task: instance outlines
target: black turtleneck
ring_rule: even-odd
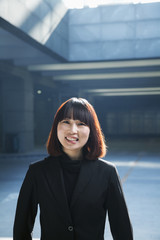
[[[61,166],[63,171],[63,175],[65,188],[68,202],[69,206],[70,206],[72,196],[77,180],[81,165],[81,160],[72,160],[65,154],[63,154],[63,156],[60,161]]]

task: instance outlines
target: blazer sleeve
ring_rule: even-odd
[[[13,240],[20,240],[24,239],[27,240],[31,240],[32,238],[32,233],[36,215],[37,213],[37,209],[36,184],[34,180],[33,171],[33,170],[30,166],[25,177],[22,185],[20,191],[18,199],[16,211],[14,224],[13,231]]]
[[[111,232],[114,240],[133,240],[133,234],[132,227],[129,216],[127,206],[125,201],[124,194],[122,189],[121,182],[119,176],[115,167],[113,166],[111,175],[110,179],[108,201],[108,216]]]

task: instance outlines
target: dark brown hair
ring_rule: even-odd
[[[80,121],[85,123],[90,129],[90,133],[89,138],[85,146],[84,147],[84,153],[86,158],[89,159],[96,159],[99,157],[104,157],[106,153],[106,149],[105,140],[95,111],[93,107],[86,99],[80,98],[71,98],[62,104],[57,111],[55,115],[53,123],[48,139],[47,143],[47,147],[48,153],[52,156],[57,156],[62,154],[62,148],[61,144],[58,139],[57,134],[57,129],[58,123],[64,119],[73,117],[74,120],[80,120]]]

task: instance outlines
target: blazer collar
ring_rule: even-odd
[[[65,221],[66,220],[71,221],[70,209],[69,208],[67,200],[63,178],[63,174],[60,163],[60,157],[48,157],[50,158],[46,159],[48,162],[48,166],[45,170],[47,180],[53,196],[55,200],[58,207],[57,209]],[[82,162],[80,172],[78,178],[72,197],[70,208],[72,209],[72,208],[77,201],[87,185],[90,181],[92,177],[94,174],[95,168],[93,162],[97,161],[95,160],[82,160]]]

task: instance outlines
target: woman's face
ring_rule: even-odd
[[[65,119],[58,123],[57,131],[57,135],[59,140],[62,145],[63,150],[70,158],[74,159],[78,159],[81,157],[82,153],[82,149],[87,142],[89,137],[90,132],[90,128],[84,123],[79,120],[75,120],[71,118],[67,119]]]

